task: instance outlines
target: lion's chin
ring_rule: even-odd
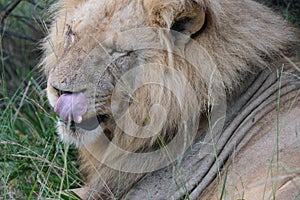
[[[77,147],[81,147],[85,145],[89,144],[93,142],[103,133],[103,129],[99,126],[91,130],[86,130],[82,128],[79,127],[73,128],[68,127],[64,122],[60,121],[59,121],[57,125],[57,130],[58,134],[60,137],[61,141],[62,141],[67,144],[73,144],[77,146]]]

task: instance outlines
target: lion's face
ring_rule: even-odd
[[[189,105],[193,112],[197,106],[201,110],[210,97],[214,99],[223,98],[219,90],[225,88],[226,92],[231,93],[240,85],[240,79],[247,71],[254,71],[265,66],[290,45],[292,40],[296,40],[293,35],[287,35],[282,29],[291,29],[281,19],[266,11],[257,10],[257,6],[253,1],[245,8],[244,1],[229,1],[135,0],[117,0],[113,1],[105,0],[94,0],[82,1],[67,0],[60,3],[58,12],[49,34],[44,43],[45,54],[42,64],[45,72],[48,77],[48,85],[47,90],[49,101],[61,119],[58,123],[59,132],[64,141],[79,145],[92,141],[103,132],[112,139],[116,124],[116,117],[113,112],[121,114],[129,105],[133,119],[139,125],[151,124],[148,119],[151,114],[151,106],[160,103],[167,109],[167,119],[162,126],[165,131],[170,127],[176,129],[180,116],[174,102],[168,93],[156,86],[135,87],[141,82],[154,80],[166,86],[174,87],[178,85],[176,93],[190,98],[191,94],[187,94],[181,81],[171,76],[167,68],[151,67],[151,64],[168,67],[180,71],[180,75],[187,79],[198,99],[199,106]],[[264,14],[260,23],[249,13]],[[202,47],[197,49],[194,41]],[[116,105],[113,101],[115,97],[119,103]],[[269,26],[270,22],[279,26]],[[120,89],[123,94],[119,98]],[[159,77],[158,73],[165,74]],[[121,78],[126,76],[126,81]],[[190,112],[186,107],[185,112]],[[153,71],[147,71],[150,67]]]
[[[49,102],[59,117],[58,132],[64,142],[73,143],[80,147],[80,153],[88,184],[94,188],[103,199],[117,192],[120,198],[138,178],[128,174],[133,173],[139,177],[142,173],[153,171],[170,164],[170,160],[179,158],[195,140],[197,134],[201,134],[201,130],[211,125],[212,130],[207,130],[208,147],[211,139],[215,140],[213,132],[222,131],[226,112],[226,97],[240,94],[247,86],[245,76],[257,73],[262,69],[270,68],[277,63],[283,52],[288,52],[293,46],[294,41],[298,41],[291,27],[269,10],[253,1],[241,0],[119,0],[58,0],[59,4],[53,7],[57,11],[48,36],[44,42],[44,58],[41,64],[48,78],[47,91]],[[256,99],[256,95],[245,94],[240,98],[251,97]],[[101,137],[104,133],[112,141],[107,141],[107,137]],[[239,129],[234,129],[235,136]],[[245,119],[241,117],[243,124]]]
[[[170,29],[172,25],[179,31],[190,35],[200,30],[204,22],[204,12],[198,7],[193,10],[193,2],[184,3],[176,2],[189,9],[186,15],[173,10],[168,19],[163,19],[158,13],[170,12],[166,9],[171,7],[172,3],[167,1],[163,2],[159,1],[127,1],[126,6],[122,3],[111,1],[98,1],[87,3],[81,0],[79,8],[64,5],[66,14],[55,22],[49,39],[52,53],[46,57],[45,71],[48,75],[47,95],[51,104],[60,117],[58,124],[59,133],[65,142],[72,143],[79,145],[92,141],[100,134],[104,132],[111,137],[115,124],[111,109],[111,101],[115,86],[120,81],[120,77],[135,67],[147,65],[149,63],[159,63],[163,65],[168,63],[168,52],[154,46],[165,42],[157,28],[163,28]],[[139,74],[134,74],[132,78],[133,82],[138,81]],[[133,95],[134,91],[128,91],[128,95]],[[148,27],[155,27],[155,30]],[[171,4],[166,7],[166,3]],[[194,22],[197,26],[192,25]]]

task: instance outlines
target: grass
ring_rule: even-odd
[[[279,12],[289,21],[296,27],[299,29],[300,29],[300,4],[299,0],[257,0],[259,1]]]
[[[43,37],[42,20],[47,24],[47,16],[44,11],[54,1],[23,1],[13,11],[6,20],[4,24],[0,25],[1,34],[0,47],[0,56],[1,60],[0,67],[1,71],[0,80],[0,170],[0,199],[35,199],[40,198],[69,199],[63,196],[58,192],[79,187],[82,182],[81,174],[78,170],[77,153],[74,147],[67,147],[62,143],[58,139],[55,125],[56,117],[49,107],[45,93],[45,80],[36,66],[40,56],[38,49],[38,41]],[[11,1],[1,1],[0,6],[0,10],[4,10]]]
[[[44,36],[43,23],[48,24],[48,16],[45,11],[55,0],[23,0],[6,19],[4,24],[0,24],[0,73],[0,170],[0,199],[36,199],[40,198],[69,199],[58,192],[74,188],[80,187],[83,182],[81,174],[78,170],[77,153],[73,146],[68,147],[60,142],[56,134],[55,124],[56,116],[49,107],[44,90],[45,86],[45,80],[37,68],[33,67],[37,65],[41,53],[38,49],[38,41]],[[290,21],[300,28],[300,7],[298,1],[276,1],[268,0],[264,2],[268,5],[273,5],[274,9],[279,10]],[[0,4],[0,11],[4,10],[11,1],[7,0],[2,0]]]
[[[58,191],[66,190],[70,188],[79,187],[82,181],[77,164],[76,151],[73,146],[69,148],[62,144],[57,137],[54,124],[56,117],[50,110],[43,90],[40,86],[40,80],[33,77],[31,72],[25,79],[29,81],[24,81],[16,90],[12,96],[4,95],[10,93],[3,83],[1,90],[3,94],[3,98],[1,98],[0,133],[0,169],[1,184],[0,191],[3,199],[9,199],[13,198],[18,199],[25,196],[29,199],[39,197],[56,197],[59,195]]]

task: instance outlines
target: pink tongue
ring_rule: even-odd
[[[73,94],[62,94],[58,100],[55,106],[54,111],[59,115],[61,119],[62,119],[68,122],[69,118],[75,122],[76,123],[81,123],[82,121],[82,117],[87,111],[87,107],[88,107],[87,103],[87,99],[84,95],[83,93],[77,93]]]

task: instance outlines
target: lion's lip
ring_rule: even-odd
[[[108,118],[108,115],[96,115],[98,116],[91,117],[85,120],[80,123],[75,123],[77,122],[71,121],[70,122],[60,119],[61,123],[62,122],[72,130],[76,130],[77,127],[90,131],[96,129],[100,124],[106,122]]]

